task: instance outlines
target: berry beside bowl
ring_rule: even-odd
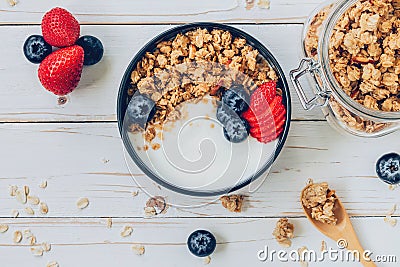
[[[214,235],[210,232],[206,230],[197,230],[192,233],[189,236],[187,241],[187,245],[190,252],[194,255],[198,257],[206,257],[212,254],[214,251],[216,247],[216,239]]]
[[[215,23],[193,23],[176,27],[160,34],[144,46],[131,61],[122,79],[117,100],[117,112],[119,128],[124,145],[128,167],[132,170],[137,167],[162,188],[169,192],[196,197],[218,196],[241,189],[257,180],[261,182],[280,153],[286,140],[290,124],[291,107],[289,88],[284,74],[279,64],[268,49],[250,35],[231,26]],[[138,184],[144,179],[135,179]]]
[[[376,172],[379,178],[386,183],[392,185],[396,185],[400,183],[400,155],[396,153],[391,153],[383,155],[381,158],[379,158],[376,164]]]

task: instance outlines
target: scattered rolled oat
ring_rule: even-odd
[[[84,208],[88,207],[89,203],[89,199],[87,198],[80,198],[77,202],[77,207],[80,209],[86,209]]]
[[[27,239],[30,237],[34,236],[33,235],[31,231],[32,230],[26,229],[23,231],[23,236]]]
[[[122,238],[123,237],[127,237],[131,235],[133,231],[133,228],[130,226],[125,226],[122,230],[120,234]]]
[[[43,248],[36,246],[30,248],[31,253],[35,256],[43,256]]]
[[[47,214],[49,210],[47,204],[43,202],[42,202],[38,205],[40,205],[40,212],[43,214]]]
[[[47,263],[46,267],[59,267],[59,265],[56,261],[52,261],[48,263]]]
[[[270,0],[258,0],[258,4],[257,2],[258,7],[262,8],[263,9],[270,9]]]
[[[45,179],[44,182],[43,180],[39,186],[40,188],[45,189],[47,186],[47,182]]]
[[[24,185],[23,188],[25,195],[28,196],[30,192],[30,188],[28,186]]]
[[[323,239],[321,242],[321,252],[328,250],[327,249],[327,245],[325,241]]]
[[[139,191],[133,191],[132,194],[133,197],[136,197],[139,193]]]
[[[209,256],[205,257],[203,263],[205,264],[203,265],[207,265],[210,264],[211,260],[211,258],[212,257]]]
[[[32,236],[28,238],[28,241],[30,245],[35,245],[36,243],[36,237],[34,236]]]
[[[389,212],[384,219],[385,222],[389,224],[393,227],[396,226],[397,222],[397,219],[396,218],[392,218],[392,216],[395,212],[397,208],[397,207],[395,204],[392,209]]]
[[[9,227],[8,225],[4,224],[0,224],[0,233],[4,233],[8,231]]]
[[[256,0],[248,0],[244,1],[246,2],[246,10],[249,10],[253,8],[254,6],[254,1]]]
[[[145,252],[145,247],[142,245],[133,245],[132,248],[133,252],[137,255],[143,255]]]
[[[395,191],[396,186],[394,185],[389,185],[389,190],[393,191],[394,189]]]
[[[29,215],[34,215],[34,210],[30,207],[26,207],[25,210],[25,212]]]
[[[301,267],[308,267],[308,262],[304,261],[306,260],[305,258],[305,254],[308,250],[309,249],[305,246],[298,248],[298,253],[300,257],[300,262],[299,262]]]
[[[107,225],[107,228],[112,228],[112,218],[107,218],[107,223],[106,221]]]
[[[19,214],[18,210],[12,210],[11,214],[13,218],[17,218],[19,215]]]
[[[231,212],[236,212],[238,213],[242,211],[242,208],[244,197],[243,195],[231,195],[229,196],[224,196],[220,197],[221,203],[223,207],[227,209]]]
[[[13,239],[14,243],[20,243],[22,239],[22,233],[19,231],[15,231],[13,234]]]
[[[153,216],[157,215],[156,209],[153,207],[145,207],[144,209],[145,215],[150,217]]]
[[[294,238],[294,225],[290,223],[289,222],[287,218],[281,218],[276,224],[276,226],[273,232],[273,235],[279,244],[284,247],[290,247],[292,243],[290,239]]]
[[[152,215],[165,214],[167,211],[169,207],[164,197],[160,196],[154,196],[156,197],[152,197],[147,200],[145,210],[146,215]]]
[[[312,218],[316,220],[324,223],[331,224],[335,225],[337,220],[333,212],[334,206],[336,199],[335,192],[334,190],[330,190],[328,185],[326,182],[322,183],[318,183],[314,184],[311,179],[311,181],[305,188],[301,197],[304,207],[311,210],[311,214]]]
[[[16,0],[7,0],[8,4],[12,7],[13,7],[18,4],[18,1]]]
[[[27,201],[27,195],[26,195],[24,190],[17,190],[16,193],[16,197],[17,201],[23,204],[25,204]]]
[[[110,160],[105,158],[102,158],[101,161],[102,163],[106,164],[110,162]]]
[[[40,199],[39,198],[35,196],[29,196],[31,195],[27,196],[27,202],[32,205],[38,205],[40,203]]]
[[[42,246],[42,247],[45,252],[49,252],[51,249],[51,244],[47,243],[48,242],[43,242],[41,246]]]
[[[17,193],[18,187],[15,185],[13,185],[9,187],[9,190],[10,196],[14,196],[12,197],[16,196],[16,191]]]

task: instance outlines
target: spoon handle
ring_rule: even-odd
[[[364,258],[367,256],[363,253],[365,253],[365,251],[361,245],[354,231],[352,232],[354,233],[348,234],[347,239],[348,244],[347,247],[348,250],[356,250],[359,252],[360,260],[361,264],[365,267],[376,267],[376,264],[369,258]]]

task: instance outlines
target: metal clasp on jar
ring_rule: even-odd
[[[290,78],[293,84],[300,99],[302,105],[305,110],[310,110],[317,106],[322,107],[327,105],[331,92],[327,88],[326,84],[324,80],[321,76],[320,68],[320,64],[315,60],[311,58],[302,59],[298,68],[290,71]],[[315,91],[312,92],[314,96],[312,99],[308,99],[302,86],[299,80],[300,78],[308,73],[311,75],[314,81]]]

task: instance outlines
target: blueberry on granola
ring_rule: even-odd
[[[211,255],[214,251],[216,247],[216,240],[213,234],[208,231],[204,230],[196,230],[188,237],[187,244],[189,251],[194,255],[198,257],[205,257]]]
[[[139,94],[134,96],[133,96],[127,108],[126,113],[131,123],[138,124],[141,126],[143,126],[153,118],[155,114],[156,110],[155,102],[144,95]]]
[[[236,85],[225,91],[222,96],[222,102],[226,104],[228,106],[235,112],[240,115],[242,113],[248,109],[249,107],[250,96],[249,95],[246,91],[242,85]]]
[[[225,137],[229,142],[236,143],[240,143],[244,141],[248,138],[249,134],[249,128],[250,130],[249,124],[244,120],[239,118],[237,119],[232,119],[229,121],[227,123],[224,127],[223,132]]]
[[[23,47],[23,51],[26,58],[32,63],[37,64],[41,63],[44,59],[45,58],[52,53],[52,46],[47,43],[41,35],[31,35],[33,36],[28,37],[25,42]]]
[[[76,44],[80,46],[84,49],[84,65],[93,65],[97,63],[102,59],[104,51],[103,45],[99,39],[93,36],[87,35],[81,37],[77,40]]]
[[[376,166],[376,171],[379,178],[386,183],[393,185],[398,184],[400,183],[400,155],[396,153],[391,153],[384,155],[377,161]]]

